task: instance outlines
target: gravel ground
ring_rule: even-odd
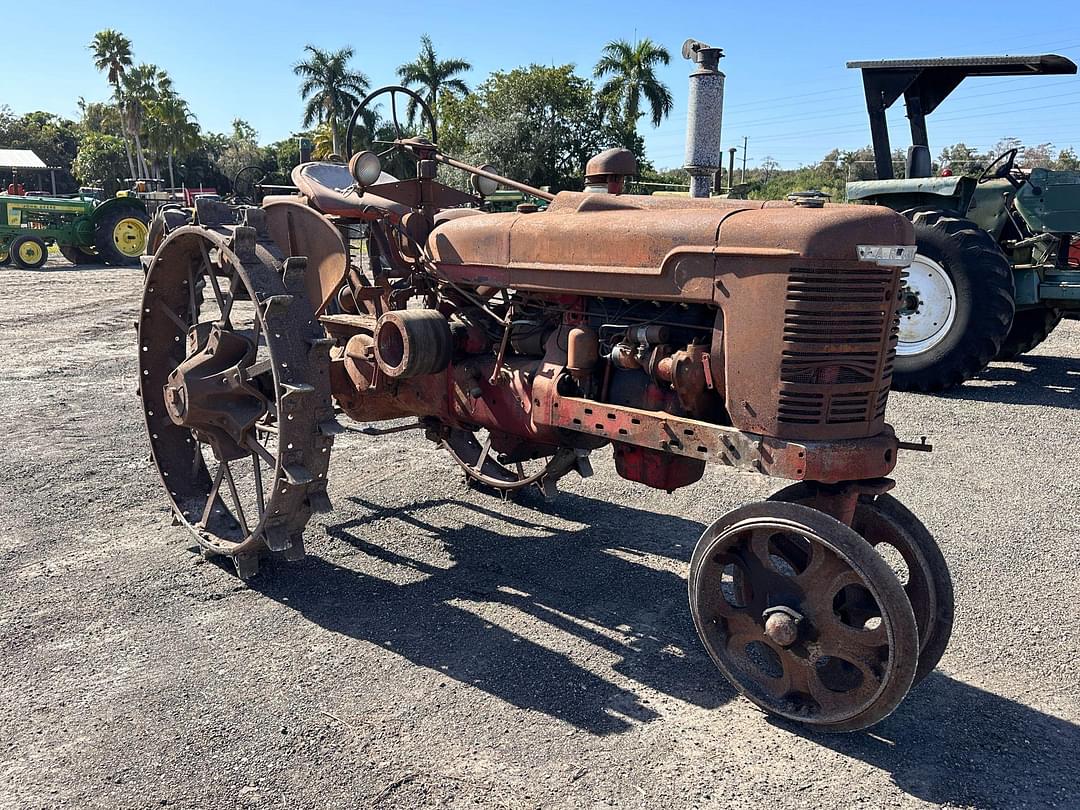
[[[935,533],[951,566],[957,590],[957,626],[940,668],[887,719],[868,733],[817,737],[773,723],[723,682],[698,643],[686,606],[685,581],[692,546],[705,525],[736,505],[765,497],[782,482],[715,469],[695,486],[669,496],[618,479],[606,451],[595,454],[593,479],[570,482],[554,504],[532,496],[505,504],[466,487],[450,459],[413,434],[338,437],[329,480],[336,511],[309,524],[305,562],[270,566],[247,588],[226,568],[200,558],[185,530],[172,526],[144,441],[136,398],[134,337],[140,270],[72,269],[55,259],[44,272],[0,270],[0,429],[5,437],[0,477],[0,807],[142,808],[551,807],[1080,807],[1080,666],[1077,503],[1080,498],[1080,322],[1067,322],[1024,363],[999,364],[949,398],[895,394],[889,417],[906,440],[929,435],[936,452],[903,455],[896,492]]]

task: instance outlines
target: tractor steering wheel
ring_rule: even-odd
[[[1018,148],[1012,148],[1003,153],[996,158],[982,171],[977,180],[978,184],[982,184],[994,179],[1006,178],[1014,187],[1019,188],[1021,184],[1012,175],[1016,158],[1018,153]]]
[[[398,140],[402,140],[406,137],[398,115],[397,94],[401,94],[407,97],[409,105],[414,108],[418,107],[421,112],[421,118],[426,120],[427,127],[430,131],[430,143],[437,143],[437,132],[435,119],[427,103],[415,92],[407,88],[399,86],[385,86],[374,91],[364,98],[352,113],[346,133],[346,156],[351,157],[353,153],[353,135],[358,121],[371,104],[373,100],[382,95],[390,95],[390,102],[391,122]]]
[[[242,205],[255,205],[255,188],[267,175],[267,171],[255,163],[242,168],[234,175],[232,183],[232,193],[229,198],[230,203]],[[240,182],[241,177],[249,174],[253,176],[246,186],[246,193],[241,193]]]

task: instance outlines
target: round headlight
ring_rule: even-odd
[[[471,180],[472,187],[476,193],[483,197],[490,196],[496,192],[500,184],[495,180],[477,175],[472,175]],[[489,164],[484,164],[478,168],[491,173],[498,173],[497,168]]]
[[[349,161],[349,172],[361,188],[371,186],[378,182],[382,171],[381,162],[377,154],[371,151],[363,151],[355,154]]]

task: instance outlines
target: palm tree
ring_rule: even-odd
[[[656,66],[670,64],[670,55],[667,49],[646,38],[633,45],[625,40],[618,40],[607,43],[594,69],[594,77],[598,79],[610,76],[600,89],[599,93],[602,104],[608,112],[621,112],[628,129],[636,129],[642,95],[649,104],[653,126],[659,126],[662,121],[672,110],[673,102],[670,90],[656,75]]]
[[[162,84],[171,93],[171,81],[166,73],[153,64],[140,64],[126,72],[123,80],[125,104],[124,108],[126,125],[134,140],[136,148],[136,157],[141,177],[150,177],[150,169],[146,159],[141,136],[145,124],[147,105],[160,98]]]
[[[106,29],[98,32],[88,46],[93,53],[94,65],[99,71],[106,72],[107,80],[113,88],[118,106],[123,110],[123,97],[122,84],[126,69],[132,65],[131,41],[115,29]],[[123,140],[130,172],[134,176],[135,170],[129,142],[125,134]]]
[[[311,156],[313,160],[325,160],[335,153],[333,141],[333,136],[330,126],[324,123],[319,125],[312,133],[312,151]]]
[[[159,154],[164,153],[167,159],[170,187],[175,189],[174,158],[177,154],[191,152],[199,146],[199,127],[186,102],[171,92],[147,104],[147,127],[151,147]]]
[[[451,92],[468,95],[469,89],[463,80],[455,77],[472,69],[471,63],[461,59],[438,60],[430,37],[426,34],[421,37],[421,48],[416,60],[399,66],[397,73],[404,87],[419,87],[421,95],[431,110],[432,116],[437,118],[437,103],[440,92]],[[418,105],[411,99],[407,111],[410,123],[415,120]]]
[[[370,80],[361,72],[348,69],[348,62],[354,55],[354,51],[350,46],[331,53],[307,44],[304,51],[311,55],[306,61],[301,61],[294,66],[294,73],[303,78],[300,90],[302,99],[307,101],[304,113],[303,126],[309,127],[316,122],[330,125],[333,152],[339,154],[339,137],[341,120],[350,115],[368,89]]]

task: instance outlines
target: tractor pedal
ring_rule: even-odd
[[[550,501],[554,501],[558,494],[557,483],[555,479],[550,477],[545,477],[541,483],[541,490],[546,500]]]
[[[307,468],[298,464],[291,464],[283,467],[283,471],[288,482],[293,485],[304,485],[311,482],[315,479]]]
[[[333,337],[325,337],[310,338],[306,341],[311,349],[314,349],[334,346],[337,342]]]
[[[247,580],[255,576],[259,570],[259,556],[255,553],[234,554],[232,558],[238,577],[242,580]]]
[[[578,451],[577,457],[575,461],[575,467],[580,477],[585,478],[591,477],[594,473],[589,456],[588,451]]]

